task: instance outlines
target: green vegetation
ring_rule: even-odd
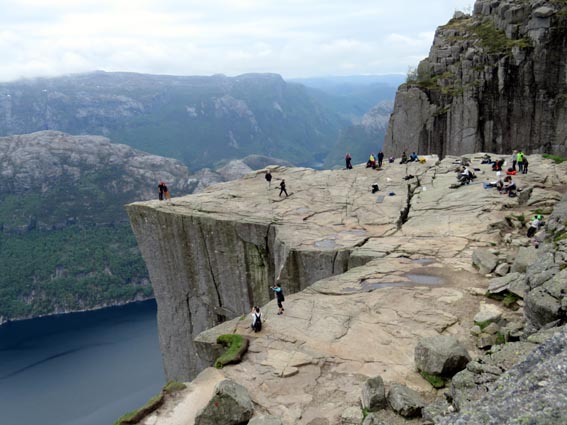
[[[160,393],[152,398],[141,408],[126,414],[113,423],[116,425],[131,425],[136,424],[142,419],[150,413],[158,409],[164,402],[164,394]]]
[[[496,334],[496,339],[495,344],[498,345],[502,345],[506,343],[506,339],[504,335],[502,333],[498,332]]]
[[[471,27],[472,32],[479,38],[481,46],[490,54],[494,54],[505,55],[509,54],[514,47],[525,48],[531,47],[531,40],[522,38],[517,40],[509,39],[506,35],[504,31],[498,29],[491,20],[486,19],[479,25]]]
[[[419,371],[420,375],[435,388],[438,389],[445,387],[445,380],[441,377],[429,373],[424,371]]]
[[[486,327],[492,323],[492,320],[485,320],[487,321],[476,322],[474,323],[480,327],[481,331],[485,329]]]
[[[220,369],[226,365],[240,362],[243,355],[247,350],[249,342],[247,338],[237,334],[227,334],[221,335],[217,338],[217,343],[222,345],[228,349],[214,363],[215,368]]]
[[[105,227],[71,225],[60,230],[46,231],[35,230],[19,234],[0,234],[0,315],[8,319],[49,314],[56,311],[79,310],[93,308],[113,303],[130,301],[134,299],[152,297],[152,291],[147,278],[148,274],[129,225],[123,224]]]
[[[503,297],[505,298],[501,301],[505,307],[512,308],[517,306],[517,301],[520,300],[520,297],[513,293],[509,292]]]
[[[362,410],[363,420],[367,417],[370,412],[369,411],[367,408],[363,408]]]
[[[164,386],[163,390],[165,393],[170,394],[181,391],[187,388],[187,387],[184,383],[175,381],[170,381]]]
[[[542,157],[553,161],[557,164],[560,164],[567,160],[567,158],[562,157],[557,155],[547,154],[543,154]]]

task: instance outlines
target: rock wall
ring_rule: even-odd
[[[457,12],[449,23],[438,28],[429,55],[408,78],[408,82],[399,88],[385,141],[384,150],[387,155],[399,155],[404,151],[415,151],[421,154],[458,155],[480,151],[511,153],[513,149],[521,149],[529,153],[548,153],[567,156],[567,29],[567,3],[549,0],[509,1],[477,0],[472,16]]]
[[[204,212],[193,211],[188,214],[178,214],[166,208],[149,207],[144,204],[131,204],[127,208],[134,232],[147,265],[158,304],[158,322],[161,350],[163,354],[165,371],[168,379],[183,381],[191,380],[197,372],[210,365],[208,358],[201,359],[192,339],[201,332],[225,321],[249,312],[252,305],[265,305],[272,297],[270,288],[277,280],[290,293],[301,291],[314,282],[326,277],[344,272],[348,266],[349,251],[300,249],[290,246],[287,236],[281,237],[279,226],[267,220],[254,221],[239,217],[222,217]],[[301,228],[291,229],[301,232]]]

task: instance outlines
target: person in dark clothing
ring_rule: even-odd
[[[401,159],[400,164],[406,164],[408,162],[408,158],[406,153],[405,150],[402,154],[402,155]]]
[[[287,194],[285,180],[282,180],[280,184],[280,191],[279,196],[281,196],[283,192],[284,194],[285,192],[286,197],[288,197],[288,192]]]
[[[275,293],[279,310],[277,314],[279,315],[283,314],[284,309],[283,306],[282,302],[286,300],[285,299],[280,283],[276,283],[276,285],[270,289],[275,292]]]
[[[267,170],[265,175],[265,179],[266,179],[268,185],[268,189],[269,189],[271,188],[271,184],[272,176],[269,170]]]
[[[345,156],[346,169],[352,169],[352,158],[350,154],[350,153],[347,152]]]
[[[381,168],[382,166],[383,161],[384,157],[384,153],[381,151],[380,151],[377,156],[378,158],[378,167]]]
[[[252,309],[252,321],[251,328],[255,331],[253,332],[257,332],[261,331],[262,327],[262,315],[258,306],[254,306]]]
[[[166,185],[163,181],[160,181],[158,187],[159,194],[158,195],[160,201],[165,199],[164,198],[167,196],[168,189]]]
[[[529,164],[528,160],[526,156],[522,156],[523,160],[522,165],[523,163],[522,170],[522,174],[527,174],[528,172],[528,168]]]

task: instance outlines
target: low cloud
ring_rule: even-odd
[[[473,0],[406,1],[403,5],[379,0],[359,0],[353,4],[337,0],[286,1],[252,0],[212,0],[208,2],[173,0],[139,0],[135,2],[124,0],[3,0],[6,4],[0,17],[0,53],[3,59],[0,65],[0,81],[8,81],[23,77],[47,76],[96,70],[123,71],[186,75],[222,73],[232,75],[247,72],[277,72],[287,77],[361,73],[366,74],[406,72],[409,66],[417,66],[415,59],[427,56],[436,26],[446,23],[455,10],[471,7]]]

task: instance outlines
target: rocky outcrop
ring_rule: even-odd
[[[331,171],[273,168],[274,186],[285,177],[290,197],[278,197],[278,191],[268,189],[261,171],[247,175],[241,180],[207,188],[204,192],[164,203],[152,202],[130,204],[127,208],[156,291],[160,337],[168,377],[184,380],[194,375],[202,365],[211,365],[217,355],[216,336],[233,332],[251,337],[250,348],[240,364],[223,368],[222,374],[246,387],[259,411],[281,418],[284,424],[339,423],[359,416],[361,390],[368,377],[381,375],[386,383],[399,383],[419,392],[426,401],[432,401],[436,391],[418,374],[413,357],[418,339],[440,335],[454,335],[475,359],[480,355],[470,329],[482,298],[488,305],[497,303],[477,296],[485,293],[489,281],[471,265],[474,250],[493,248],[499,259],[513,256],[513,243],[507,255],[505,240],[511,208],[516,215],[529,215],[533,207],[484,188],[478,182],[449,191],[458,158],[448,157],[440,161],[429,156],[425,164],[386,164],[381,172],[357,166],[352,170]],[[516,177],[520,188],[542,183],[541,191],[552,195],[567,182],[567,166],[533,156],[533,173]],[[279,316],[268,286],[279,280],[286,293],[284,314]],[[248,315],[252,304],[261,304],[264,319],[262,332],[251,333]],[[490,178],[490,166],[480,164],[481,154],[470,158],[481,179]],[[374,417],[387,423],[399,423],[401,419],[388,409],[377,411]],[[372,183],[378,183],[382,193],[371,194]]]
[[[252,416],[254,411],[254,407],[246,388],[230,380],[226,379],[218,383],[215,388],[213,396],[207,405],[197,415],[195,419],[195,425],[237,425],[247,423]]]
[[[484,151],[508,154],[514,149],[521,149],[529,153],[541,152],[567,156],[567,107],[566,103],[567,83],[561,76],[566,74],[567,60],[567,16],[564,2],[537,0],[522,1],[510,0],[496,2],[491,0],[476,0],[472,16],[457,12],[451,21],[437,29],[429,55],[408,78],[408,82],[399,88],[385,141],[385,152],[399,156],[404,150],[427,154],[432,153],[442,156]]]
[[[435,423],[446,425],[521,423],[561,423],[565,420],[564,413],[567,408],[567,397],[564,390],[567,385],[567,371],[565,367],[567,360],[567,329],[563,328],[538,348],[533,350],[533,343],[507,343],[501,350],[494,353],[492,357],[500,357],[499,365],[490,364],[494,361],[471,362],[465,372],[461,372],[453,381],[453,397],[460,407],[460,413],[439,418]],[[461,391],[467,387],[474,389],[477,393]],[[514,366],[518,359],[523,359]]]
[[[419,341],[415,350],[415,363],[418,370],[434,375],[445,376],[451,376],[464,368],[471,358],[465,347],[455,338],[451,336],[438,335],[440,336],[425,338]]]

